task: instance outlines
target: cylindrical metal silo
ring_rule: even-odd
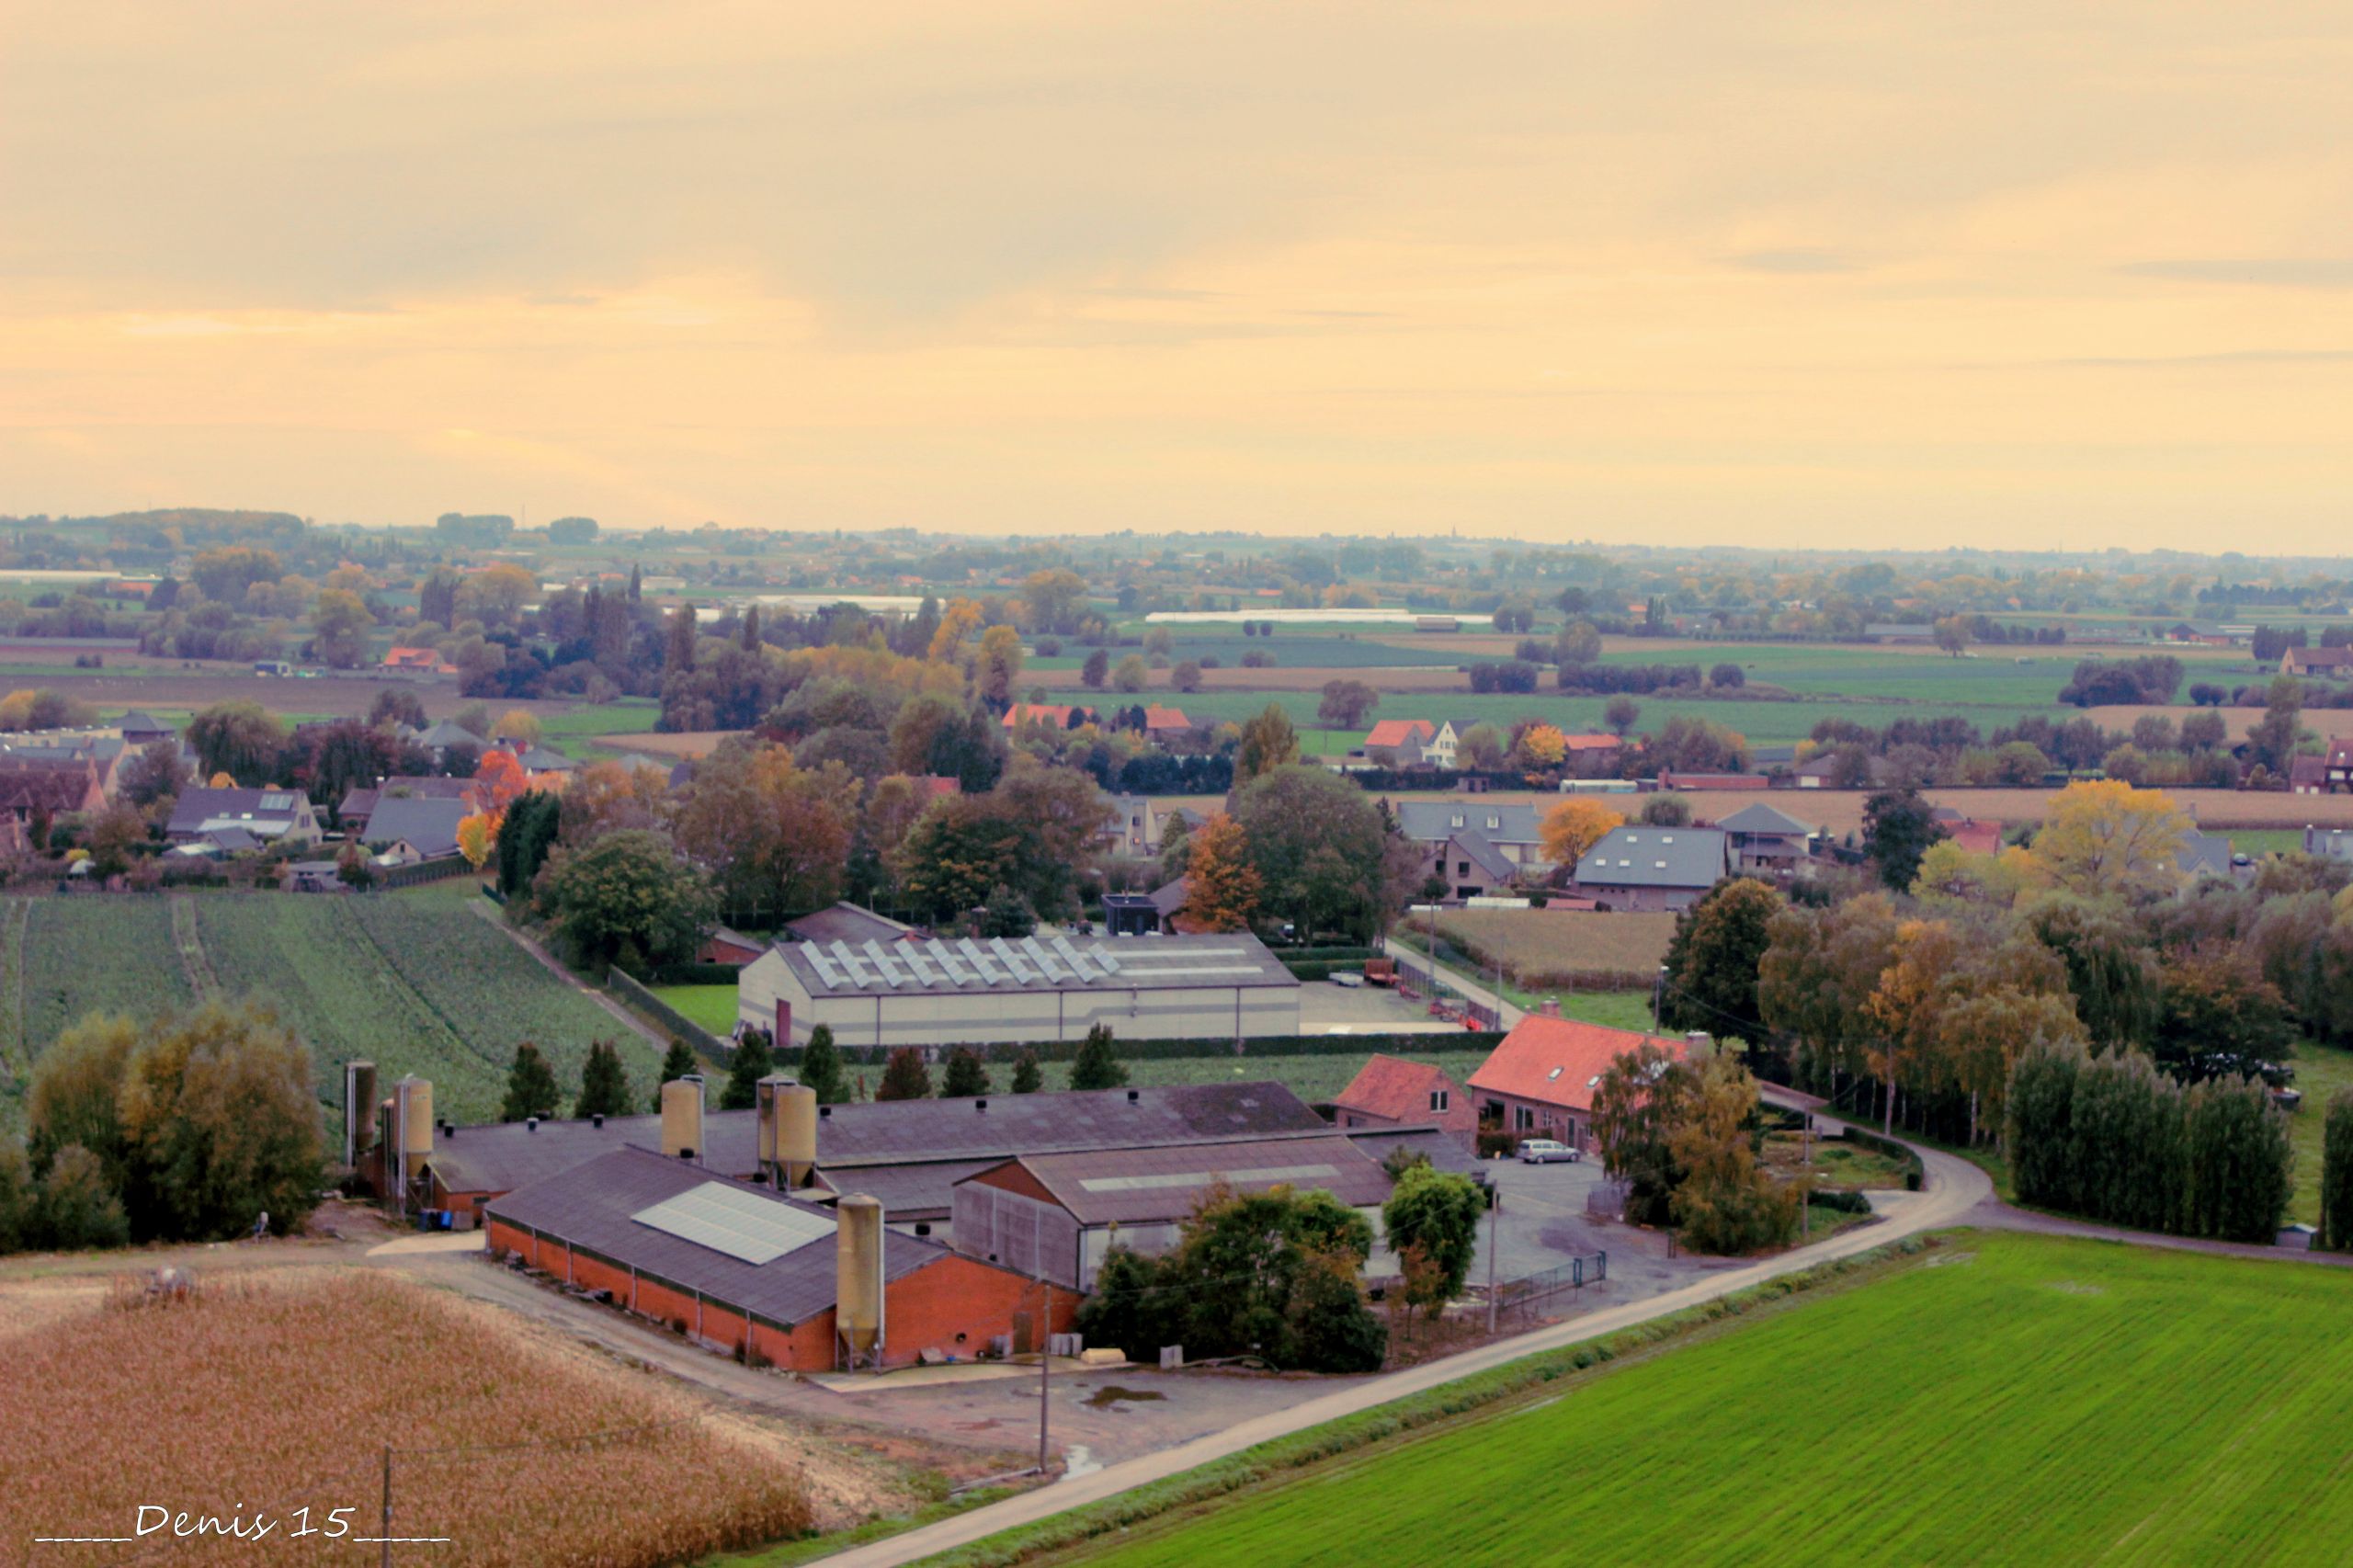
[[[779,1091],[779,1154],[782,1186],[790,1189],[807,1186],[813,1178],[817,1158],[818,1103],[814,1089],[794,1082]]]
[[[884,1346],[883,1205],[876,1199],[862,1195],[844,1196],[837,1204],[837,1330],[847,1351],[850,1364],[881,1365]]]
[[[756,1088],[757,1143],[757,1159],[763,1172],[772,1169],[779,1160],[779,1111],[777,1096],[779,1090],[794,1082],[789,1074],[772,1074],[758,1080]]]
[[[434,1142],[433,1090],[429,1081],[414,1075],[405,1076],[394,1085],[402,1182],[414,1181],[420,1174],[432,1156]]]
[[[702,1084],[699,1078],[690,1077],[670,1080],[663,1085],[661,1096],[661,1131],[663,1153],[669,1157],[694,1158],[702,1152]]]
[[[371,1061],[353,1060],[346,1063],[344,1090],[345,1132],[344,1164],[355,1167],[374,1149],[376,1133],[377,1074],[375,1064]]]

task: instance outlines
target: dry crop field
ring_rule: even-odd
[[[299,1277],[216,1280],[183,1305],[135,1305],[128,1289],[107,1306],[8,1339],[9,1369],[0,1404],[12,1454],[46,1456],[46,1463],[15,1463],[0,1499],[0,1557],[31,1562],[306,1564],[358,1557],[348,1538],[378,1537],[383,1445],[393,1445],[394,1537],[448,1537],[447,1544],[406,1549],[439,1564],[503,1568],[557,1562],[599,1568],[645,1568],[775,1540],[808,1530],[813,1517],[801,1471],[779,1460],[763,1429],[714,1415],[651,1381],[532,1336],[494,1310],[371,1271],[302,1271]],[[38,1536],[135,1536],[142,1506],[278,1523],[265,1540],[164,1541],[165,1529],[93,1558],[90,1546],[30,1546]],[[349,1536],[330,1541],[337,1508]]]
[[[1615,986],[1647,986],[1665,955],[1677,916],[1662,913],[1597,913],[1589,911],[1468,909],[1446,914],[1438,918],[1439,934],[1483,963],[1501,962],[1506,978],[1524,989],[1607,989]]]

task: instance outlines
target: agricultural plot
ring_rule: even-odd
[[[92,1011],[112,1011],[144,1017],[188,1004],[194,994],[176,950],[171,914],[165,899],[93,895],[26,899],[19,985],[23,1050],[28,1065],[59,1033]]]
[[[2292,1063],[2296,1074],[2295,1085],[2303,1095],[2300,1107],[2290,1117],[2290,1135],[2295,1153],[2295,1187],[2290,1205],[2291,1218],[2316,1225],[2320,1218],[2319,1186],[2323,1166],[2323,1135],[2328,1100],[2336,1092],[2353,1088],[2353,1051],[2306,1040],[2299,1043]]]
[[[2353,1408],[2353,1345],[2340,1330],[2353,1301],[2353,1275],[2318,1267],[2234,1260],[2023,1235],[1965,1234],[1890,1278],[1797,1301],[1737,1327],[1549,1386],[1550,1392],[1422,1438],[1379,1446],[1154,1525],[1134,1525],[1067,1558],[1136,1566],[1446,1561],[1462,1564],[1737,1562],[1749,1564],[1938,1562],[2336,1563],[2353,1535],[2353,1489],[2336,1484]]]
[[[1445,914],[1437,922],[1439,935],[1485,968],[1500,962],[1505,977],[1525,989],[1552,989],[1604,986],[1614,976],[1622,983],[1646,988],[1665,955],[1677,918],[1672,914],[1537,910],[1467,909]]]
[[[21,1451],[59,1460],[15,1466],[0,1508],[6,1538],[131,1536],[143,1504],[277,1524],[262,1540],[188,1539],[96,1550],[180,1563],[282,1565],[375,1560],[379,1549],[349,1539],[379,1536],[383,1444],[392,1442],[395,1534],[441,1544],[395,1547],[402,1559],[480,1568],[592,1562],[611,1568],[650,1568],[797,1535],[820,1523],[811,1493],[855,1477],[849,1462],[781,1429],[710,1414],[645,1374],[625,1371],[534,1335],[502,1312],[369,1270],[301,1271],[271,1278],[212,1277],[193,1301],[168,1306],[115,1305],[15,1337],[1,1410]],[[98,1562],[91,1546],[32,1548],[37,1561]]]

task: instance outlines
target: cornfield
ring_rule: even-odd
[[[1500,961],[1505,978],[1528,990],[1609,990],[1648,989],[1673,935],[1675,915],[1653,913],[1469,909],[1444,914],[1438,921],[1439,935],[1484,970]]]
[[[0,1558],[34,1563],[314,1564],[377,1556],[353,1540],[380,1537],[384,1447],[392,1446],[393,1538],[447,1538],[444,1544],[395,1544],[392,1561],[481,1568],[549,1564],[648,1568],[801,1534],[813,1522],[801,1475],[763,1449],[758,1435],[635,1375],[577,1359],[517,1336],[495,1312],[376,1273],[341,1270],[301,1278],[208,1284],[182,1301],[119,1290],[109,1309],[10,1339],[11,1370],[0,1395],[10,1455],[0,1494]],[[169,1524],[124,1545],[32,1544],[38,1537],[130,1537],[160,1508],[277,1526],[262,1540],[172,1540]]]

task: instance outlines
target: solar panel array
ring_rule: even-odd
[[[831,1219],[791,1205],[716,1182],[708,1182],[632,1214],[632,1220],[670,1235],[715,1250],[754,1266],[761,1266],[802,1246],[833,1237],[835,1227]]]
[[[904,942],[803,941],[796,947],[824,988],[834,991],[962,990],[1132,984],[1166,976],[1245,977],[1266,971],[1245,947],[1156,946],[1117,956],[1101,941],[1083,945],[1060,931],[1015,939],[962,937]]]

